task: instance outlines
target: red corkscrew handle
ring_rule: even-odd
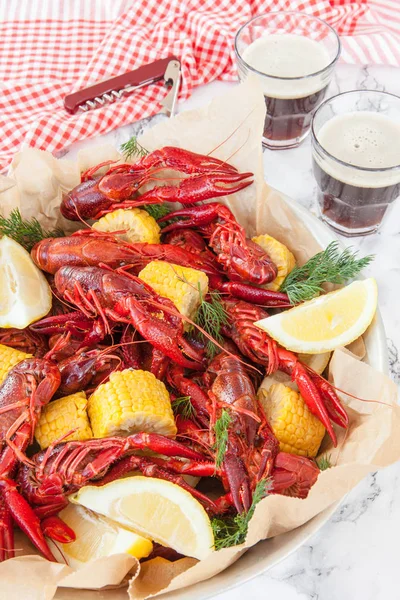
[[[95,103],[99,104],[103,104],[107,101],[112,101],[120,97],[124,91],[126,93],[163,79],[168,65],[171,60],[179,60],[173,55],[166,58],[157,60],[151,63],[142,66],[134,70],[98,83],[65,96],[64,101],[64,106],[67,111],[72,114],[76,113],[81,107],[85,106],[87,111],[92,103],[95,109]]]

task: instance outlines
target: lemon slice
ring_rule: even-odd
[[[327,352],[341,346],[346,346],[358,337],[363,334],[373,319],[377,306],[377,285],[373,278],[360,281],[356,281],[341,289],[321,296],[281,313],[256,322],[255,325],[265,331],[283,346],[291,351],[308,354],[315,354]]]
[[[36,267],[27,251],[19,244],[7,236],[3,236],[0,240],[0,327],[7,328],[13,327],[23,329],[33,322],[43,317],[49,312],[52,302],[51,290],[42,272]]]
[[[140,536],[129,530],[122,527],[106,518],[78,505],[70,504],[58,514],[73,530],[76,535],[76,541],[66,544],[57,543],[56,545],[71,567],[76,569],[88,562],[99,558],[121,553],[127,553],[139,559],[146,557],[151,553],[153,546],[151,541]]]
[[[117,523],[134,531],[163,545],[171,548],[184,555],[203,560],[214,548],[214,538],[209,518],[201,504],[188,492],[175,484],[161,479],[136,476],[112,482],[101,487],[90,486],[84,487],[77,493],[69,497],[70,501],[77,503],[110,518]]]

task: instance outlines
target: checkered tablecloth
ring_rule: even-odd
[[[273,10],[296,10],[314,14],[333,25],[341,37],[343,48],[341,61],[400,66],[400,0],[201,0],[0,0],[0,170],[5,168],[22,143],[55,152],[75,141],[101,134],[159,111],[159,101],[165,94],[162,84],[146,87],[122,101],[85,113],[70,116],[63,107],[63,97],[71,92],[100,80],[126,72],[152,60],[174,54],[181,58],[182,65],[181,101],[189,97],[193,87],[218,79],[233,80],[237,77],[233,51],[233,39],[238,28],[253,16]]]

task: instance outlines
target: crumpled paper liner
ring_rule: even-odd
[[[22,548],[18,557],[0,565],[0,598],[50,600],[53,596],[59,600],[122,600],[127,597],[139,600],[188,586],[212,577],[232,564],[251,546],[263,539],[289,531],[301,525],[340,499],[368,473],[400,459],[400,408],[396,403],[396,385],[385,375],[359,360],[364,352],[361,340],[350,350],[340,349],[335,351],[330,363],[330,379],[337,388],[371,402],[366,402],[340,394],[348,408],[350,424],[347,432],[337,429],[339,445],[335,450],[326,436],[321,451],[330,453],[333,467],[321,473],[306,500],[272,495],[261,501],[250,524],[245,544],[214,553],[202,561],[186,558],[173,563],[157,558],[139,566],[135,559],[120,555],[91,563],[89,567],[75,573],[67,566],[49,563],[36,554],[20,533],[16,545]],[[268,232],[287,245],[301,264],[320,249],[314,238],[277,192],[268,188],[263,179],[261,140],[265,109],[263,95],[254,82],[248,81],[229,93],[215,99],[208,107],[184,113],[145,132],[139,142],[149,150],[166,145],[174,145],[227,160],[243,171],[252,171],[255,175],[255,184],[237,194],[222,199],[231,209],[250,235]],[[36,191],[23,187],[23,199],[16,194],[7,207],[22,206],[24,215],[34,214],[49,227],[59,223],[55,194],[44,195],[36,177]],[[45,158],[53,175],[47,175],[46,190],[57,180],[60,188],[65,182],[65,162]],[[67,165],[66,171],[74,182],[78,167]],[[20,154],[13,168],[18,176],[18,165],[25,164]],[[123,584],[130,577],[129,586],[111,589],[106,586]],[[0,201],[3,206],[3,197],[9,190],[0,195]],[[102,588],[100,593],[89,588]],[[17,187],[20,194],[20,180]]]

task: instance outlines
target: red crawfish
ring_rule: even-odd
[[[260,285],[270,282],[277,277],[277,268],[268,255],[259,245],[247,238],[244,228],[238,223],[229,208],[217,202],[213,202],[206,205],[186,207],[175,211],[160,219],[159,223],[171,219],[180,218],[177,222],[171,223],[164,228],[165,233],[182,228],[193,227],[197,228],[208,240],[209,245],[216,255],[217,260],[222,266],[230,281],[241,283],[245,282]]]
[[[60,383],[60,374],[56,365],[46,360],[35,358],[31,358],[23,361],[11,369],[0,388],[0,447],[1,451],[0,466],[0,561],[14,556],[13,521],[26,533],[36,546],[50,561],[54,557],[48,547],[42,531],[40,521],[30,505],[20,493],[14,480],[19,462],[29,462],[25,455],[25,450],[33,440],[34,430],[42,409],[52,398]]]
[[[41,519],[46,525],[46,535],[57,541],[64,542],[76,539],[74,533],[56,516],[68,503],[67,497],[87,484],[102,485],[119,478],[133,470],[140,470],[143,475],[167,480],[181,486],[203,503],[208,510],[215,513],[217,509],[213,501],[186,483],[182,478],[169,468],[169,460],[185,465],[188,473],[201,470],[205,457],[187,446],[158,434],[148,433],[138,433],[123,437],[115,437],[82,441],[72,441],[53,445],[32,457],[30,463],[22,465],[19,471],[17,481],[25,500],[34,511],[37,520]],[[138,451],[148,450],[166,457],[186,458],[185,463],[172,459],[161,459],[134,454]],[[29,536],[35,545],[43,552],[43,548],[38,546],[36,538]]]
[[[228,315],[229,325],[223,327],[223,333],[233,340],[241,352],[255,363],[266,367],[267,375],[280,370],[290,375],[297,385],[300,393],[310,410],[321,422],[328,432],[335,446],[337,442],[335,433],[332,426],[332,422],[344,428],[348,428],[348,416],[331,384],[300,361],[296,355],[280,346],[265,332],[254,325],[255,322],[268,317],[268,313],[261,308],[243,301],[223,300],[223,305]]]
[[[253,285],[239,281],[233,281],[229,280],[226,274],[221,273],[217,274],[209,274],[209,288],[238,299],[264,306],[271,307],[278,307],[282,308],[291,306],[288,296],[284,293],[266,289]],[[176,245],[192,253],[196,253],[206,260],[213,260],[215,265],[217,259],[216,255],[211,252],[202,236],[197,232],[191,229],[179,228],[166,233],[164,237],[165,241],[170,244]]]
[[[137,207],[147,204],[170,202],[179,202],[185,205],[234,193],[252,184],[253,173],[239,173],[235,167],[218,159],[174,147],[164,147],[153,152],[142,158],[136,164],[118,164],[110,168],[106,174],[96,179],[92,179],[98,169],[108,163],[103,163],[88,170],[82,176],[83,182],[70,191],[63,199],[60,208],[64,217],[71,220],[96,219],[116,209]],[[159,183],[163,180],[154,176],[164,169],[170,169],[186,175],[183,179],[181,175],[177,185],[159,185],[134,198],[140,188],[151,181]]]
[[[133,325],[142,337],[167,356],[183,366],[197,370],[203,368],[203,353],[184,337],[182,318],[171,301],[157,295],[151,287],[136,277],[119,270],[113,271],[98,267],[63,267],[55,274],[55,284],[59,294],[89,317],[102,319],[106,331],[116,324],[124,323]]]
[[[97,266],[101,263],[113,268],[130,265],[138,271],[151,261],[161,260],[187,267],[198,269],[208,274],[218,274],[218,267],[215,261],[201,257],[197,254],[183,249],[174,245],[139,243],[131,244],[118,240],[110,234],[87,230],[81,230],[68,237],[43,239],[34,246],[31,252],[32,259],[41,270],[54,274],[63,266]]]
[[[215,433],[216,421],[222,417],[223,413],[227,414],[225,447],[220,447],[221,457],[216,456],[218,474],[222,479],[227,493],[215,502],[222,511],[233,504],[238,512],[248,511],[252,501],[252,495],[259,481],[272,478],[272,491],[305,498],[317,478],[319,470],[313,461],[302,457],[279,452],[279,443],[272,431],[258,402],[253,384],[246,368],[238,357],[221,353],[212,360],[203,378],[202,385],[184,376],[182,368],[175,366],[169,370],[169,381],[181,394],[190,395],[195,417],[201,425],[197,426],[192,419],[177,419],[179,435],[184,439],[191,439],[200,444],[203,448],[208,446],[210,455],[214,456]]]

